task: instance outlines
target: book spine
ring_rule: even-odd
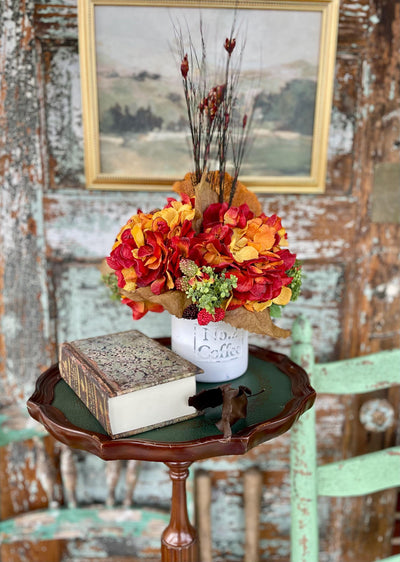
[[[104,428],[108,434],[112,434],[110,424],[108,408],[108,398],[101,390],[95,381],[95,374],[92,373],[93,368],[85,364],[85,361],[67,344],[63,344],[61,348],[59,364],[59,368],[61,376]]]

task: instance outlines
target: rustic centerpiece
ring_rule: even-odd
[[[240,111],[240,97],[237,93],[239,68],[232,63],[236,42],[233,29],[224,44],[226,60],[221,81],[209,87],[206,69],[206,54],[203,40],[201,54],[197,54],[190,38],[187,50],[180,30],[176,34],[182,78],[193,150],[194,170],[172,186],[181,199],[169,198],[163,208],[146,213],[139,210],[120,230],[107,262],[109,269],[105,276],[106,282],[132,310],[134,319],[139,319],[149,311],[160,312],[165,309],[172,314],[172,349],[205,370],[199,379],[205,382],[230,380],[243,374],[247,367],[247,333],[251,332],[276,337],[287,337],[290,332],[274,325],[270,317],[280,316],[281,308],[297,297],[301,283],[301,268],[294,254],[289,251],[286,232],[278,215],[265,216],[258,198],[239,181],[239,171],[247,146],[255,99],[249,108]],[[216,171],[209,171],[211,161],[216,161]],[[231,175],[227,173],[228,161],[232,163]]]

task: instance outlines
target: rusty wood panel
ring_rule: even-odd
[[[275,213],[282,217],[283,224],[288,233],[289,245],[292,251],[297,252],[300,259],[315,260],[322,262],[341,262],[347,259],[351,260],[351,249],[353,244],[357,210],[352,198],[339,196],[335,197],[329,197],[325,195],[318,196],[260,196],[266,214]]]
[[[366,289],[369,293],[370,301],[370,305],[372,309],[371,328],[370,340],[385,339],[392,336],[396,336],[400,342],[400,268],[398,252],[394,251],[390,252],[381,251],[373,255],[371,259],[371,272],[369,282]],[[373,351],[377,344],[371,340],[367,349]],[[400,248],[400,235],[397,243]]]
[[[77,9],[76,0],[55,0],[48,2],[35,2],[35,31],[37,36],[42,40],[57,42],[73,41],[77,42],[78,34]]]
[[[380,285],[371,278],[378,271],[373,267],[374,255],[393,251],[398,254],[398,225],[371,225],[371,202],[374,163],[385,161],[393,162],[400,159],[400,153],[394,142],[396,127],[386,127],[385,122],[398,123],[400,68],[399,64],[400,38],[400,4],[381,0],[373,2],[371,8],[368,46],[365,51],[362,66],[361,84],[355,149],[357,164],[354,168],[354,186],[353,193],[358,202],[358,211],[354,243],[354,261],[350,266],[347,282],[350,288],[357,287],[357,291],[349,289],[347,306],[349,313],[345,320],[343,354],[349,356],[365,353],[371,336],[373,317],[375,310],[371,303],[371,296],[368,292],[368,286]],[[382,327],[383,333],[387,329]]]
[[[48,181],[51,188],[84,186],[83,161],[84,154],[81,107],[81,92],[78,47],[76,42],[65,45],[56,45],[43,43],[42,58],[44,72],[43,79],[44,94],[46,99],[45,108],[48,169]]]
[[[33,439],[25,442],[12,443],[0,449],[0,482],[1,496],[0,519],[6,519],[30,510],[45,508],[49,503],[45,488],[48,483],[37,462],[39,450]],[[61,483],[57,471],[57,457],[54,446],[54,440],[47,436],[44,441],[47,455],[47,465],[54,468],[55,487],[54,491],[55,497],[61,502],[62,498]]]
[[[36,437],[44,437],[47,433],[44,427],[29,417],[27,410],[24,405],[21,407],[14,405],[1,408],[0,417],[0,447],[3,447],[11,443],[24,441]]]
[[[393,530],[390,514],[394,514],[396,502],[396,495],[392,492],[388,491],[386,492],[373,494],[362,499],[350,498],[343,499],[342,510],[343,516],[348,522],[346,527],[344,545],[346,549],[343,560],[355,562],[359,562],[361,557],[366,562],[372,562],[377,560],[376,556],[384,557],[391,555],[391,538]],[[353,519],[357,516],[357,525],[353,525]],[[375,509],[370,508],[375,505]]]
[[[77,484],[76,495],[78,505],[105,505],[108,497],[108,486],[106,472],[107,462],[91,454],[81,451],[73,450],[73,456],[77,472]],[[145,505],[146,507],[168,511],[171,503],[171,484],[168,472],[162,463],[141,462],[139,467],[137,480],[133,495],[132,504],[134,508]],[[124,501],[127,486],[126,477],[127,462],[122,462],[121,471],[115,488],[115,499],[116,505],[121,505]],[[154,482],[158,482],[155,488]]]
[[[335,79],[328,148],[327,183],[326,189],[328,196],[335,193],[350,194],[353,177],[354,155],[353,150],[356,125],[356,113],[361,71],[361,61],[359,56],[337,53]]]
[[[38,82],[40,78],[36,73],[38,60],[33,25],[33,2],[26,2],[21,13],[19,4],[5,0],[2,5],[4,26],[3,45],[0,55],[1,92],[0,115],[1,144],[6,150],[2,150],[0,158],[0,178],[2,186],[0,200],[1,219],[0,226],[0,245],[2,249],[0,260],[0,314],[2,318],[2,332],[0,338],[1,357],[0,361],[1,403],[9,403],[18,400],[22,401],[31,391],[36,373],[47,364],[52,353],[45,274],[46,266],[44,250],[42,211],[43,167],[41,138],[40,106],[38,96]]]
[[[338,51],[350,52],[359,51],[364,47],[368,39],[369,15],[370,4],[369,0],[359,0],[356,2],[353,0],[342,0],[340,7],[339,20]]]

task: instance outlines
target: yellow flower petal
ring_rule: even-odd
[[[246,247],[240,249],[240,250],[232,252],[234,257],[237,262],[241,263],[244,261],[254,259],[258,259],[259,255],[258,251],[254,248],[250,246],[246,246]]]
[[[137,286],[135,282],[129,281],[131,282],[127,282],[124,287],[124,290],[128,292],[132,292],[136,291]]]
[[[178,213],[177,212],[173,207],[169,207],[169,208],[164,209],[159,212],[154,216],[159,216],[163,218],[167,223],[170,228],[173,223],[175,223],[178,217]]]
[[[133,268],[134,267],[127,267],[121,271],[126,283],[125,288],[129,285],[134,285],[134,289],[126,289],[130,291],[132,290],[133,292],[136,288],[136,281],[137,277],[136,272]]]
[[[281,292],[279,296],[273,299],[273,303],[280,305],[284,305],[288,304],[291,298],[292,293],[291,289],[285,286],[281,288]]]
[[[253,307],[255,312],[261,312],[267,308],[272,304],[272,301],[270,299],[269,301],[263,302],[255,302],[253,303]]]
[[[135,224],[135,225],[131,230],[132,235],[138,248],[139,248],[144,245],[144,237],[142,229],[140,225],[139,224]]]
[[[169,271],[166,272],[167,278],[167,287],[169,290],[174,288],[174,282],[172,276]]]

